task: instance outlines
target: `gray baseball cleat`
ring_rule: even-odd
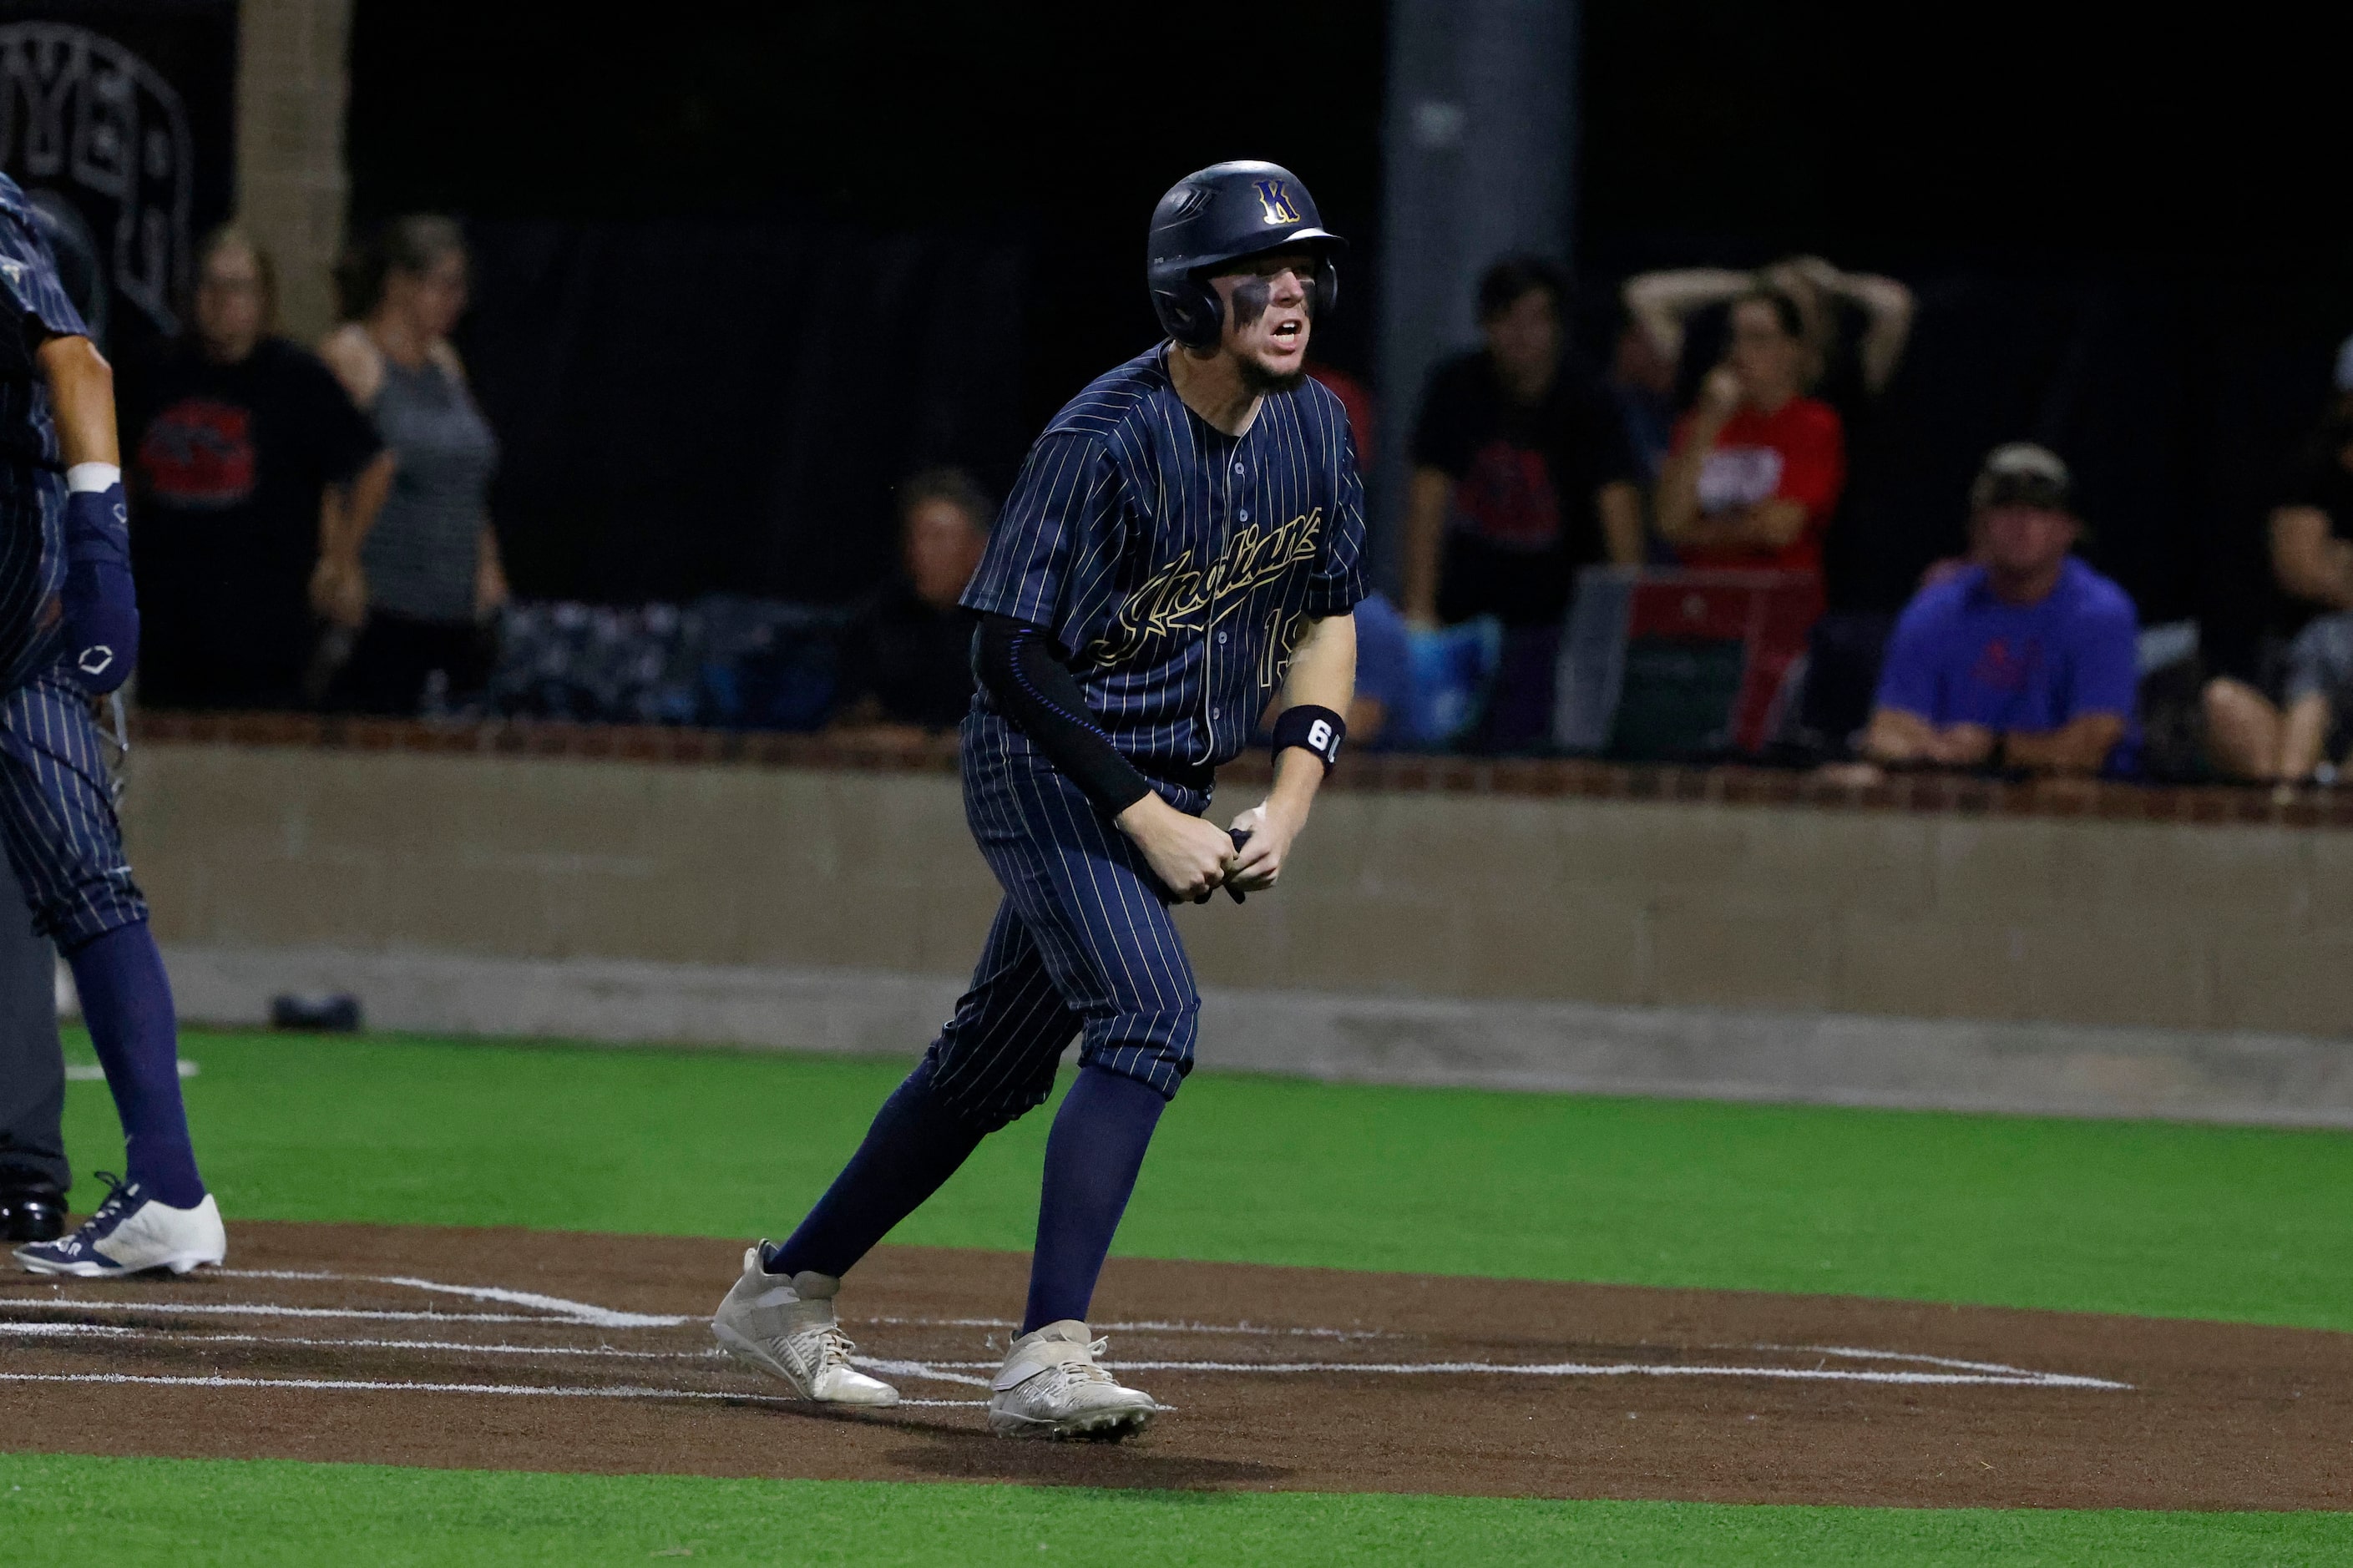
[[[744,1274],[723,1300],[712,1319],[712,1331],[721,1346],[738,1361],[788,1383],[802,1398],[817,1402],[873,1407],[896,1405],[900,1397],[894,1387],[857,1371],[849,1363],[856,1347],[839,1329],[833,1306],[840,1279],[809,1271],[788,1276],[765,1272],[762,1263],[763,1244],[746,1250]]]
[[[1164,1408],[1147,1394],[1124,1386],[1095,1363],[1108,1341],[1091,1338],[1086,1323],[1066,1319],[1014,1340],[1002,1368],[993,1381],[988,1420],[991,1431],[998,1436],[1113,1440],[1141,1433]]]

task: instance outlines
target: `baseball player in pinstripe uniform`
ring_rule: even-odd
[[[164,1268],[178,1273],[225,1259],[226,1239],[217,1207],[196,1171],[180,1094],[173,1003],[142,898],[126,864],[94,701],[111,698],[135,665],[138,634],[110,369],[66,292],[21,188],[0,175],[0,837],[38,929],[53,940],[74,971],[86,1020],[124,1126],[127,1170],[90,1220],[69,1237],[16,1248],[15,1258],[34,1273],[104,1277]]]
[[[1341,404],[1303,373],[1312,325],[1335,304],[1338,249],[1301,182],[1278,165],[1235,162],[1197,172],[1164,195],[1151,221],[1147,279],[1167,341],[1098,379],[1060,413],[1033,447],[963,603],[982,617],[975,639],[976,696],[961,733],[967,822],[1005,892],[967,992],[917,1068],[888,1100],[850,1163],[786,1242],[752,1247],[712,1325],[723,1346],[815,1401],[887,1406],[897,1392],[857,1369],[833,1309],[842,1275],[953,1173],[982,1138],[1047,1100],[1062,1050],[1078,1037],[1080,1069],[1049,1133],[1036,1250],[1022,1327],[992,1385],[989,1426],[1002,1436],[1121,1436],[1143,1429],[1161,1406],[1112,1377],[1085,1319],[1096,1280],[1158,1118],[1192,1065],[1199,998],[1169,905],[1273,888],[1340,745],[1355,674],[1354,607],[1362,595],[1363,492]],[[1280,698],[1270,794],[1223,829],[1205,820],[1216,767],[1240,753],[1271,698]]]

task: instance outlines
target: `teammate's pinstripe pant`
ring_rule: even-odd
[[[995,714],[976,711],[963,723],[962,773],[967,817],[979,847],[1005,891],[969,988],[928,1054],[934,1092],[976,1129],[994,1130],[1045,1101],[1061,1053],[1075,1033],[1082,1035],[1081,1062],[1142,1080],[1172,1099],[1192,1064],[1199,1002],[1195,979],[1159,883],[1134,846],[1011,725]],[[1171,787],[1163,795],[1183,811],[1202,810],[1206,795]]]
[[[85,695],[59,668],[52,666],[0,698],[0,839],[38,928],[68,953],[113,930],[147,919],[147,908],[127,866],[100,736]]]

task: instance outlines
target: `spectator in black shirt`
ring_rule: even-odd
[[[2216,766],[2227,774],[2249,780],[2291,782],[2309,775],[2328,737],[2331,697],[2299,650],[2325,651],[2328,628],[2307,637],[2316,621],[2353,611],[2353,398],[2340,396],[2339,405],[2315,438],[2286,487],[2286,499],[2269,514],[2267,528],[2274,591],[2272,612],[2258,645],[2247,659],[2227,662],[2203,692],[2211,752]]]
[[[1518,750],[1540,743],[1550,731],[1554,658],[1577,571],[1599,563],[1638,563],[1643,550],[1638,467],[1620,414],[1588,367],[1566,354],[1563,320],[1567,287],[1559,269],[1537,258],[1514,258],[1490,267],[1479,286],[1478,309],[1485,347],[1440,363],[1429,380],[1415,436],[1406,536],[1404,612],[1420,628],[1493,615],[1505,627],[1504,660],[1480,743],[1487,750]]]
[[[287,708],[299,705],[319,631],[311,599],[322,546],[371,519],[388,489],[393,467],[367,420],[317,358],[271,334],[272,278],[267,256],[237,229],[222,228],[200,246],[191,333],[124,378],[132,544],[142,626],[139,697],[150,706],[195,708]]]
[[[995,509],[975,482],[959,469],[935,469],[918,474],[901,486],[902,570],[860,613],[846,643],[841,703],[833,728],[871,739],[911,738],[952,729],[962,721],[974,690],[970,658],[973,620],[957,604],[986,547]]]

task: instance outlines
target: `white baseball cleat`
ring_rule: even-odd
[[[144,1194],[135,1184],[123,1184],[100,1172],[111,1191],[90,1220],[75,1232],[58,1240],[18,1247],[12,1255],[24,1268],[35,1274],[93,1278],[126,1275],[165,1268],[177,1275],[226,1260],[226,1233],[216,1201],[209,1193],[195,1207],[176,1208]]]
[[[839,1330],[833,1305],[840,1279],[809,1271],[789,1276],[767,1273],[762,1264],[763,1244],[746,1250],[744,1274],[722,1302],[712,1321],[712,1331],[721,1346],[738,1361],[788,1383],[804,1400],[863,1406],[895,1405],[900,1396],[893,1387],[854,1369],[849,1362],[856,1346]]]
[[[1164,1408],[1147,1394],[1124,1386],[1095,1363],[1108,1341],[1090,1338],[1088,1325],[1073,1319],[1053,1322],[1014,1341],[993,1383],[988,1419],[991,1431],[998,1436],[1115,1440],[1142,1432]]]

